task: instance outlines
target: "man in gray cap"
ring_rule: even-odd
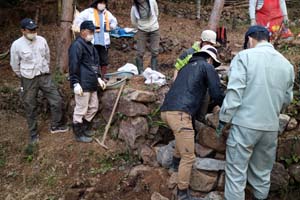
[[[293,97],[294,68],[287,59],[286,59],[278,52],[274,48],[269,42],[269,33],[267,29],[261,26],[251,26],[245,36],[245,48],[251,48],[241,52],[235,56],[231,63],[226,96],[220,111],[219,117],[220,119],[217,134],[221,135],[225,123],[231,123],[232,125],[227,141],[226,156],[226,161],[225,200],[245,200],[245,194],[244,190],[247,182],[253,187],[253,193],[254,199],[262,200],[267,199],[270,186],[270,175],[276,155],[277,138],[279,127],[279,114],[283,107],[288,105],[292,101]]]
[[[37,94],[40,89],[49,102],[50,104],[52,120],[50,133],[66,132],[69,128],[62,124],[62,99],[55,86],[51,78],[49,69],[50,57],[49,47],[46,40],[42,37],[37,35],[37,25],[32,19],[26,18],[21,21],[21,31],[24,35],[13,43],[10,52],[11,55],[10,64],[13,70],[21,80],[22,95],[30,134],[30,143],[34,143],[38,141],[37,122]]]
[[[101,79],[99,58],[97,50],[91,42],[94,36],[95,27],[92,21],[83,21],[80,26],[80,35],[72,44],[69,50],[69,68],[71,88],[73,88],[75,96],[75,105],[73,117],[73,131],[75,135],[76,140],[80,142],[86,142],[84,143],[92,142],[92,137],[93,133],[91,130],[91,123],[98,110],[99,100],[98,102],[97,90],[98,84],[104,90],[106,86],[105,82]]]

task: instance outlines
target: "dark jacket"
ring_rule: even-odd
[[[84,92],[92,92],[97,90],[98,82],[98,77],[100,77],[99,63],[99,59],[97,51],[94,46],[90,42],[86,42],[83,38],[79,36],[72,44],[69,49],[69,70],[71,89],[75,83],[79,83],[81,86]]]
[[[178,75],[175,81],[166,96],[163,104],[160,111],[182,111],[194,116],[200,107],[208,88],[210,96],[214,102],[216,104],[221,106],[225,95],[221,88],[220,80],[218,75],[214,68],[211,64],[207,63],[205,59],[198,54],[200,53],[195,53],[187,65],[179,71]]]

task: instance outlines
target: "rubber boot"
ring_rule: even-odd
[[[193,199],[190,195],[189,189],[185,189],[183,190],[177,189],[177,200],[193,200]]]
[[[178,172],[178,170],[181,158],[178,158],[173,156],[171,167],[170,166],[169,172],[172,172],[170,173],[174,172]]]
[[[136,65],[138,69],[139,74],[142,74],[144,70],[143,63],[143,59],[140,57],[136,57]]]
[[[251,198],[254,200],[268,200],[266,199],[259,199],[255,197]]]
[[[158,71],[158,61],[156,56],[152,56],[151,59],[151,69],[157,71]]]
[[[95,135],[95,133],[96,132],[92,131],[92,122],[86,121],[88,120],[83,119],[83,134],[88,137],[91,137]]]
[[[77,124],[73,124],[73,133],[74,131],[76,141],[81,142],[88,143],[92,142],[93,139],[90,137],[85,136],[83,133],[83,124],[81,123],[75,123]]]
[[[101,66],[101,75],[104,79],[104,77],[107,72],[107,66]]]

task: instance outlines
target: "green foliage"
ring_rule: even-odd
[[[158,126],[161,127],[166,127],[166,128],[168,127],[167,124],[160,119],[160,107],[157,107],[156,109],[152,111],[148,116],[147,114],[148,122],[149,126],[152,127]]]
[[[38,149],[38,145],[36,144],[30,144],[26,147],[25,152],[24,160],[29,163],[32,162],[34,157],[37,156]]]
[[[57,85],[62,85],[66,80],[66,79],[65,75],[58,70],[57,69],[54,73],[53,78],[54,83]]]
[[[104,174],[115,169],[117,167],[128,165],[135,163],[138,159],[137,157],[132,155],[129,151],[126,151],[126,152],[110,154],[105,155],[97,160],[97,162],[99,165],[99,167],[95,167],[90,169],[90,173],[93,174]]]
[[[285,163],[288,167],[292,165],[292,164],[296,164],[299,163],[300,159],[300,156],[295,154],[294,154],[289,157],[281,157],[280,160],[285,162]]]
[[[6,163],[6,153],[4,148],[0,143],[0,168],[4,167]]]

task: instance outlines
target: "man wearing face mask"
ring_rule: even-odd
[[[67,132],[69,128],[62,124],[62,99],[55,86],[51,78],[49,69],[50,57],[49,47],[46,41],[43,37],[37,35],[37,25],[32,19],[26,18],[21,21],[21,30],[24,36],[13,42],[10,52],[11,55],[10,64],[13,70],[16,74],[21,79],[22,95],[30,134],[30,143],[34,143],[38,141],[37,122],[37,94],[40,89],[49,102],[51,107],[51,114],[52,118],[51,129],[51,133]]]
[[[238,53],[231,62],[226,96],[220,111],[219,117],[220,119],[218,131],[220,135],[226,122],[232,124],[227,141],[226,154],[226,165],[225,170],[226,174],[225,185],[225,200],[245,200],[245,189],[247,181],[252,186],[254,199],[259,200],[267,199],[270,187],[270,176],[276,156],[277,138],[279,127],[279,119],[280,111],[292,101],[293,97],[294,68],[286,58],[274,49],[274,47],[268,42],[269,38],[269,31],[265,28],[261,26],[251,26],[245,36],[245,48],[251,48]]]
[[[107,71],[108,61],[108,50],[110,43],[110,37],[109,32],[117,27],[117,20],[107,8],[108,2],[107,0],[95,0],[89,7],[81,12],[78,17],[75,18],[74,23],[75,26],[79,27],[82,22],[86,20],[90,20],[93,21],[94,25],[96,28],[96,30],[94,34],[94,38],[92,42],[97,50],[101,68],[101,75],[105,75]]]
[[[92,21],[83,21],[80,26],[80,35],[72,44],[69,50],[69,69],[71,88],[73,88],[75,95],[75,103],[76,103],[73,116],[73,131],[75,135],[76,140],[80,142],[85,142],[87,143],[92,141],[91,122],[98,110],[99,103],[97,93],[97,89],[98,83],[103,90],[104,90],[106,86],[104,81],[99,77],[101,77],[99,67],[100,67],[99,62],[98,54],[96,49],[91,42],[94,36],[95,27]]]
[[[212,46],[206,45],[201,48],[200,52],[194,53],[188,64],[179,71],[178,75],[169,91],[166,95],[164,102],[161,108],[161,119],[166,122],[172,130],[175,137],[176,144],[173,159],[173,168],[178,168],[178,180],[177,187],[178,185],[177,200],[190,200],[195,199],[190,196],[189,189],[189,185],[192,167],[195,160],[194,147],[195,142],[194,139],[194,132],[192,122],[192,117],[194,117],[201,105],[201,103],[205,96],[208,88],[212,100],[221,107],[224,96],[224,94],[221,88],[220,80],[215,68],[221,64],[217,58],[217,50]]]

